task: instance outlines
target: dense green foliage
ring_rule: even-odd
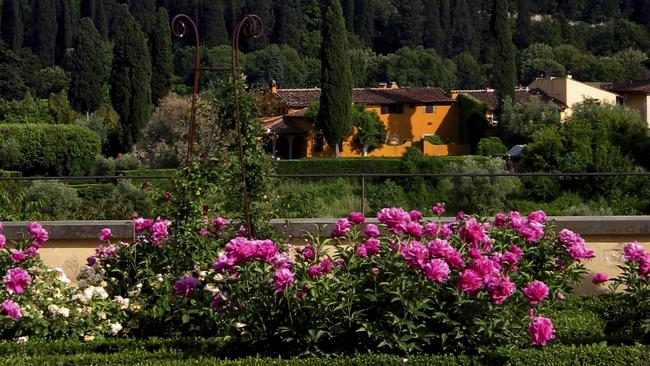
[[[98,137],[91,131],[85,128],[71,125],[12,124],[0,124],[0,140],[14,139],[18,145],[21,155],[17,163],[7,168],[21,171],[25,174],[60,175],[77,175],[92,174],[94,165],[95,156],[100,153],[101,146]]]
[[[350,61],[347,56],[348,46],[341,6],[339,0],[328,0],[323,8],[325,12],[322,22],[321,34],[323,39],[321,47],[321,87],[320,106],[316,125],[321,129],[333,155],[338,157],[340,150],[340,144],[350,131],[352,127],[352,86],[350,75]]]
[[[149,37],[149,46],[152,62],[151,73],[151,97],[154,104],[158,105],[163,97],[167,95],[171,87],[173,72],[173,65],[171,45],[171,33],[168,14],[165,8],[160,8],[156,14],[156,19],[153,30]]]
[[[497,99],[499,106],[503,106],[505,98],[509,97],[513,101],[515,97],[515,50],[512,41],[511,26],[509,20],[508,0],[494,0],[492,9],[491,30],[491,34],[493,38],[493,45],[492,50],[493,54],[492,59],[494,70],[492,84],[496,90]]]
[[[70,101],[73,106],[77,111],[86,113],[96,111],[100,106],[102,102],[102,88],[106,72],[103,56],[103,48],[100,37],[92,21],[88,18],[85,18],[80,21],[78,34],[75,44],[75,49],[70,64],[70,72],[76,76],[71,79],[68,93]]]

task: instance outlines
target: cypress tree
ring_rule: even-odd
[[[92,21],[88,18],[83,18],[80,22],[76,39],[75,39],[73,56],[70,62],[70,73],[75,76],[70,80],[70,84],[68,95],[70,102],[74,109],[83,113],[90,113],[95,111],[101,106],[102,100],[102,87],[105,76],[105,69],[103,55],[103,46],[99,35]]]
[[[105,5],[103,0],[98,0],[96,8],[95,16],[94,21],[95,26],[100,36],[103,41],[109,41],[109,25],[108,16]]]
[[[354,28],[355,4],[355,0],[342,0],[342,5],[346,28],[348,32],[354,33],[355,29]]]
[[[21,48],[23,44],[23,23],[21,17],[19,0],[4,0],[3,2],[1,28],[0,33],[5,44],[11,50],[15,51]]]
[[[32,32],[32,49],[44,65],[52,65],[54,61],[54,56],[56,43],[57,29],[56,5],[55,0],[39,0],[33,2],[33,8],[32,13],[33,17]]]
[[[274,25],[272,21],[272,8],[270,0],[245,0],[243,7],[243,14],[257,14],[262,19],[265,31],[261,36],[256,39],[246,39],[245,43],[247,50],[257,50],[265,48],[269,45],[269,30],[273,29]]]
[[[372,5],[372,0],[356,0],[355,10],[355,29],[356,33],[363,41],[366,46],[371,47],[373,42],[373,38],[375,34],[374,19],[374,9]]]
[[[72,5],[70,0],[58,0],[57,5],[57,14],[58,30],[56,42],[55,57],[55,61],[58,65],[63,60],[67,49],[71,48],[74,36],[74,31],[71,14],[72,10]]]
[[[201,20],[200,23],[202,26],[202,33],[204,36],[204,45],[208,47],[212,47],[220,45],[229,44],[228,37],[224,16],[224,7],[223,0],[204,0],[202,4]],[[157,22],[160,22],[159,15],[158,16]]]
[[[150,33],[153,27],[155,20],[156,0],[129,0],[128,2],[130,11],[132,15],[137,21],[141,27],[142,31],[146,34]],[[199,17],[195,17],[196,20]]]
[[[120,21],[114,44],[112,68],[110,79],[111,88],[110,93],[113,106],[120,117],[120,122],[122,130],[121,143],[123,151],[129,151],[138,140],[142,129],[149,120],[151,112],[151,61],[145,35],[125,5],[119,5],[117,10]]]
[[[299,49],[301,44],[300,39],[302,31],[303,33],[302,12],[301,0],[281,0],[279,6],[279,14],[277,18],[277,39],[279,43],[287,45],[295,49]]]
[[[518,9],[516,23],[516,36],[514,41],[517,48],[522,49],[527,48],[530,44],[530,36],[532,32],[531,18],[530,7],[530,0],[519,0],[518,5]]]
[[[424,0],[425,14],[425,23],[426,25],[424,33],[424,46],[427,48],[434,48],[441,55],[445,53],[444,42],[444,36],[442,30],[440,15],[440,0]]]
[[[338,157],[340,152],[339,145],[350,132],[352,127],[351,117],[352,113],[352,91],[350,65],[348,50],[347,34],[339,0],[326,0],[321,23],[322,44],[321,49],[321,89],[320,106],[317,121],[318,126],[322,131],[329,145],[333,147],[334,155]]]
[[[494,52],[493,59],[494,70],[493,75],[493,84],[495,88],[499,104],[501,105],[506,97],[510,97],[511,102],[515,100],[515,49],[512,41],[512,37],[508,14],[508,0],[494,0],[493,5],[491,23],[491,34],[493,38],[492,48]]]
[[[82,18],[86,17],[90,19],[95,19],[97,0],[81,0],[81,6],[80,10]]]
[[[225,9],[224,10],[224,17],[229,34],[231,34],[241,13],[241,0],[224,0]]]
[[[474,16],[478,12],[469,5],[468,0],[457,0],[454,10],[453,20],[450,39],[450,48],[451,54],[455,55],[460,53],[467,52],[471,53],[473,56],[478,57],[480,52],[479,48],[480,36],[476,28],[476,20]]]
[[[161,98],[167,95],[171,86],[171,81],[173,74],[173,60],[171,46],[171,34],[169,17],[165,8],[159,8],[156,14],[156,20],[154,29],[149,39],[150,45],[152,63],[151,88],[151,94],[153,103],[158,105]]]
[[[400,15],[401,22],[400,27],[400,42],[402,46],[413,47],[421,46],[423,42],[424,28],[424,9],[423,0],[400,0],[398,7],[398,11]]]
[[[451,11],[450,0],[440,0],[440,22],[441,30],[442,42],[444,49],[444,55],[449,56],[450,52],[450,35],[452,30],[451,27]]]

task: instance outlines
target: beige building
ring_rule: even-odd
[[[565,112],[563,117],[567,117],[571,115],[573,106],[586,100],[596,100],[601,103],[614,105],[623,103],[620,96],[612,91],[601,89],[598,84],[581,82],[573,79],[570,75],[563,77],[558,77],[538,78],[529,85],[529,89],[538,89],[542,91],[550,97],[559,101],[568,107]]]
[[[650,106],[650,79],[638,81],[625,84],[617,85],[612,86],[610,90],[619,94],[623,97],[623,102],[625,106],[639,111],[643,120],[650,127],[650,113],[648,110]]]

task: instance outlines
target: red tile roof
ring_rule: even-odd
[[[422,87],[416,88],[400,87],[396,89],[384,88],[361,88],[353,89],[353,102],[370,105],[382,105],[408,103],[420,104],[423,103],[454,103],[453,99],[446,94],[442,89],[434,87]],[[308,107],[311,103],[320,99],[320,89],[279,89],[277,94],[281,101],[285,103],[289,108],[303,108]]]
[[[614,85],[608,89],[616,93],[622,93],[637,92],[650,93],[650,79],[645,79],[647,80],[636,81],[628,83],[622,84]]]
[[[568,107],[564,103],[548,95],[540,89],[516,89],[515,103],[523,103],[531,100],[533,96],[537,96],[544,103],[554,102],[560,109],[565,109]],[[495,90],[491,89],[485,89],[483,90],[458,90],[457,93],[468,95],[486,104],[488,112],[496,110],[498,104]]]

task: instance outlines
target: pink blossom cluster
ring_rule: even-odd
[[[12,300],[8,299],[1,303],[0,305],[0,314],[7,316],[15,320],[19,320],[22,316],[21,309],[18,303],[17,303]]]
[[[194,290],[198,287],[199,281],[195,278],[191,276],[187,275],[182,278],[178,280],[174,283],[174,294],[182,296],[189,298]]]
[[[627,261],[633,262],[637,262],[639,265],[639,274],[642,276],[648,276],[650,273],[650,253],[645,253],[644,247],[640,243],[636,242],[631,242],[626,244],[623,249],[624,257]]]
[[[401,208],[382,208],[377,214],[377,218],[379,222],[385,225],[389,231],[398,234],[404,234],[407,230],[407,224],[411,221],[411,217],[409,213],[405,211]]]
[[[531,337],[531,344],[537,345],[544,346],[551,340],[555,338],[555,330],[551,321],[549,318],[537,316],[533,316],[530,323],[529,328],[529,333]]]
[[[309,268],[308,273],[310,277],[320,277],[324,275],[332,272],[333,270],[334,265],[331,259],[327,258],[318,264],[313,265]]]
[[[32,278],[23,268],[17,267],[8,270],[3,278],[3,282],[8,293],[11,294],[22,294],[28,286],[32,282]]]
[[[345,236],[349,230],[351,226],[350,222],[347,218],[342,218],[337,221],[331,233],[331,237],[334,238],[340,238]]]
[[[571,231],[567,229],[564,229],[559,232],[558,236],[558,240],[565,246],[570,257],[575,260],[580,261],[585,259],[589,259],[594,257],[593,251],[585,246],[585,242],[583,238],[578,234]]]
[[[357,249],[357,254],[364,258],[369,256],[373,256],[379,254],[380,250],[380,241],[373,237],[371,237],[364,241],[361,246]]]
[[[30,235],[31,235],[33,246],[39,248],[47,242],[49,238],[49,234],[38,222],[33,222],[29,224],[27,228]]]
[[[495,221],[495,225],[498,227],[509,227],[523,237],[530,243],[534,243],[544,236],[544,224],[547,220],[546,214],[542,211],[536,211],[531,213],[526,217],[522,217],[520,213],[516,211],[511,211],[507,217],[501,213],[496,216]]]

